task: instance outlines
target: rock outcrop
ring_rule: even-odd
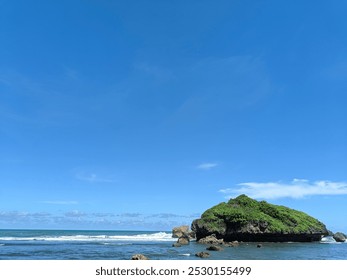
[[[180,236],[182,237],[178,238],[177,243],[183,245],[188,245],[190,242],[190,240],[188,236]]]
[[[179,238],[185,235],[188,235],[190,230],[188,225],[181,225],[183,226],[179,226],[172,229],[172,237],[175,238]]]
[[[206,250],[213,251],[221,251],[224,249],[221,247],[216,245],[212,245],[208,247],[207,246]]]
[[[334,238],[336,242],[345,242],[346,240],[346,236],[345,234],[341,232],[336,232],[338,233],[333,234],[333,238]]]
[[[273,205],[264,201],[259,202],[244,195],[241,195],[234,199],[230,199],[227,203],[223,202],[209,209],[202,214],[201,218],[193,221],[191,228],[195,232],[197,241],[204,240],[206,237],[214,235],[215,239],[227,242],[237,241],[258,242],[303,242],[320,241],[322,237],[328,234],[328,232],[325,225],[316,219],[302,212],[282,206]]]
[[[179,226],[172,229],[172,237],[175,238],[179,238],[183,236],[187,236],[191,239],[194,239],[195,237],[195,233],[192,231],[190,229],[188,225],[181,225],[183,226]]]
[[[209,235],[205,237],[199,239],[198,242],[198,243],[205,244],[215,244],[213,245],[223,244],[224,242],[224,240],[222,239],[217,239],[215,234],[210,234],[212,235]]]

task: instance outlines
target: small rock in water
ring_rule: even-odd
[[[219,251],[223,250],[223,248],[219,246],[213,245],[208,247],[207,246],[206,250],[215,251]]]
[[[334,238],[336,242],[345,242],[346,240],[346,236],[345,234],[341,232],[338,232],[334,234],[333,237]]]
[[[229,247],[234,247],[239,246],[239,242],[237,241],[234,241],[230,242],[225,242],[224,244]]]
[[[177,243],[179,243],[181,245],[188,245],[190,241],[188,236],[180,236],[182,237],[178,238]]]
[[[189,226],[187,225],[181,225],[183,226],[176,227],[172,229],[172,237],[175,238],[179,238],[185,235],[188,235],[189,231]]]
[[[210,257],[210,254],[207,252],[199,252],[194,255],[201,258],[206,258]]]
[[[262,244],[257,244],[257,248],[261,248],[262,246]]]
[[[216,245],[218,244],[222,244],[224,243],[223,239],[218,239],[215,234],[213,234],[208,236],[207,236],[198,240],[198,243],[205,244],[212,244]]]
[[[136,254],[132,256],[131,260],[148,260],[150,259],[145,256],[141,254]]]

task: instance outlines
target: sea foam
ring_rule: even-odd
[[[320,242],[321,243],[333,243],[338,244],[347,243],[347,241],[343,242],[338,242],[332,237],[334,236],[326,236],[322,238]]]
[[[173,241],[177,239],[172,238],[171,234],[164,232],[158,232],[156,233],[145,234],[125,235],[72,235],[50,236],[45,236],[23,237],[1,237],[0,240],[5,241],[56,241],[54,242],[63,241],[79,241],[94,242],[92,241],[101,242],[124,241]]]

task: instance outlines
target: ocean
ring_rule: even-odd
[[[101,231],[79,230],[0,230],[0,260],[130,260],[132,255],[140,253],[152,260],[197,260],[195,253],[206,250],[207,245],[199,244],[193,241],[188,245],[176,248],[171,245],[178,239],[171,237],[171,232],[135,231]],[[257,247],[258,243],[241,243],[236,247],[226,247],[221,251],[211,251],[208,259],[217,260],[347,260],[347,243],[337,243],[330,237],[324,237],[321,242],[303,243],[262,243],[261,248]]]

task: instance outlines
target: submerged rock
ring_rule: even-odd
[[[287,242],[291,241],[298,242],[303,242],[320,241],[322,237],[328,234],[326,227],[323,223],[303,212],[281,206],[271,204],[264,201],[259,201],[252,199],[245,195],[241,195],[234,199],[230,199],[227,203],[223,202],[205,211],[200,218],[193,221],[191,228],[196,234],[197,242],[205,241],[203,239],[214,234],[216,240],[221,240],[225,242],[230,242],[234,240],[252,242]]]

